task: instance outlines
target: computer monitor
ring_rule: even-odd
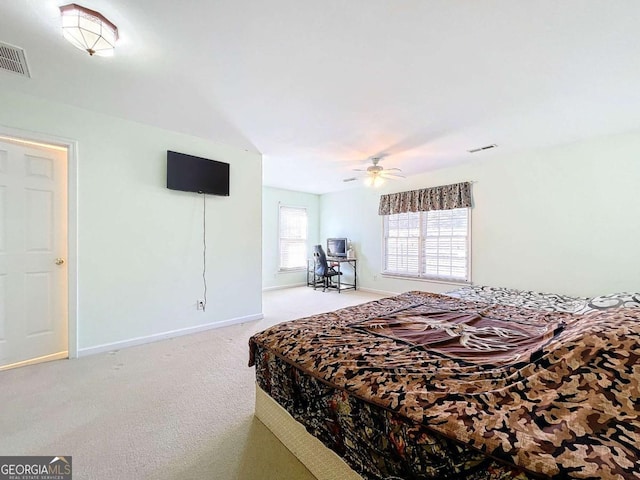
[[[327,257],[347,257],[348,242],[346,238],[327,238]]]

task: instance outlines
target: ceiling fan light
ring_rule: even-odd
[[[90,55],[107,56],[113,55],[115,44],[118,39],[118,31],[117,27],[100,13],[75,4],[69,4],[60,7],[63,35],[69,42],[78,48],[87,51]]]
[[[378,174],[374,174],[372,175],[368,175],[364,180],[364,182],[365,186],[369,187],[373,187],[375,188],[379,187],[385,183],[385,179],[379,175]]]
[[[402,171],[398,168],[384,169],[379,163],[380,158],[375,157],[370,159],[373,164],[365,170],[359,169],[355,169],[355,171],[365,171],[367,174],[364,180],[364,185],[368,187],[379,187],[386,183],[386,179],[393,179],[397,177],[405,178],[403,176],[393,173],[388,173],[392,171]]]

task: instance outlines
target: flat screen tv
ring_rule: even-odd
[[[347,257],[347,248],[348,250],[347,242],[347,238],[327,238],[327,257]]]
[[[229,179],[230,165],[226,163],[167,150],[167,188],[175,190],[195,192],[223,196],[229,196]]]

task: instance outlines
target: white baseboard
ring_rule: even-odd
[[[358,287],[358,291],[362,291],[367,292],[384,295],[393,296],[398,295],[404,292],[395,292],[380,290],[362,287]]]
[[[277,290],[293,288],[295,288],[308,285],[305,283],[307,282],[304,282],[300,283],[284,285],[269,287],[264,287],[262,290],[263,292]]]
[[[78,349],[78,357],[96,354],[158,341],[185,335],[201,332],[212,329],[220,328],[237,324],[255,321],[263,319],[264,315],[262,313],[220,321],[212,322],[207,324],[190,327],[164,332],[142,337],[138,337],[127,340]]]
[[[366,292],[378,294],[390,296],[398,295],[404,292],[396,292],[366,288],[358,286],[357,291],[361,291]],[[281,285],[283,286],[266,287],[262,289],[263,292],[301,287],[307,286],[307,283],[297,283],[299,284]]]

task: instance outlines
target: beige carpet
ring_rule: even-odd
[[[323,292],[301,287],[264,293],[263,320],[72,360],[62,360],[0,372],[0,455],[71,455],[73,459],[73,479],[78,480],[202,479],[273,480],[313,480],[313,476],[293,456],[254,416],[254,368],[248,368],[248,339],[253,333],[283,321],[381,298],[376,294],[361,292]]]

